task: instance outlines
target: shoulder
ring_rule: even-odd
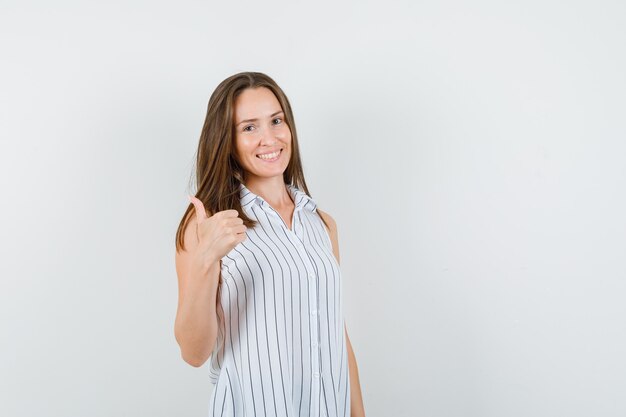
[[[317,210],[316,210],[322,219],[324,220],[331,232],[336,232],[337,228],[336,222],[335,221],[333,217],[328,213],[321,210],[321,209],[317,208]]]
[[[336,258],[338,263],[340,262],[339,247],[338,239],[337,226],[335,221],[331,215],[327,213],[322,211],[318,207],[317,211],[320,216],[324,221],[326,223],[329,230],[329,236],[331,241],[333,252]]]

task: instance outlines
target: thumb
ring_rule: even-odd
[[[189,201],[193,204],[195,208],[196,216],[199,222],[208,218],[207,215],[205,208],[202,202],[202,201],[195,197],[190,195],[188,195]]]

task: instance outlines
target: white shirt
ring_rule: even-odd
[[[265,200],[240,184],[240,196],[242,208],[248,216],[260,223],[246,231],[247,239],[239,243],[222,259],[217,313],[219,329],[215,347],[209,361],[210,380],[215,384],[209,403],[209,416],[264,417],[350,417],[350,391],[347,349],[344,327],[341,272],[333,251],[329,234],[317,211],[317,204],[306,193],[291,185],[285,185],[295,204],[291,228]]]

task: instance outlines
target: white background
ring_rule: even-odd
[[[221,80],[239,71],[264,71],[287,92],[294,110],[306,174],[312,197],[338,222],[347,325],[358,362],[367,416],[573,417],[626,416],[626,220],[626,126],[626,7],[622,1],[343,2],[208,2],[106,1],[2,2],[0,17],[0,158],[2,261],[0,265],[0,416],[204,416],[211,390],[207,365],[194,369],[182,360],[172,331],[178,294],[174,263],[174,234],[186,206],[192,163],[210,94]]]

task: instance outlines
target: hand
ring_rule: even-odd
[[[193,196],[189,196],[190,203],[194,204],[197,224],[197,231],[199,242],[197,250],[201,261],[207,265],[220,260],[225,256],[239,243],[243,241],[247,238],[246,233],[247,227],[243,224],[243,220],[238,215],[238,210],[230,209],[218,212],[208,217],[202,201]]]

